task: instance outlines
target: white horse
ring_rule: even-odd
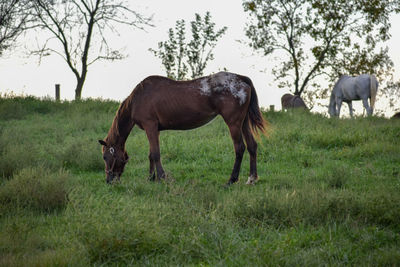
[[[328,110],[331,117],[336,116],[340,117],[340,112],[341,106],[343,101],[347,103],[349,107],[350,115],[353,118],[352,100],[362,100],[364,108],[366,109],[368,115],[372,115],[376,98],[377,91],[378,87],[378,83],[374,75],[363,74],[355,77],[348,76],[346,75],[342,75],[335,85],[333,89],[331,94],[329,108]],[[370,106],[368,103],[368,98],[370,98]]]

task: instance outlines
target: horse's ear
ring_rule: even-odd
[[[125,162],[128,162],[129,158],[129,157],[126,151],[124,152]]]
[[[98,140],[99,143],[104,146],[107,146],[107,143],[103,140]]]
[[[125,163],[127,163],[129,159],[128,152],[127,154],[125,150],[124,152],[124,157]]]

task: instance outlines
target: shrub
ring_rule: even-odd
[[[24,118],[27,113],[26,107],[21,103],[10,101],[4,101],[4,100],[0,102],[1,103],[0,108],[0,119],[5,121],[10,120],[16,120]]]
[[[24,119],[25,117],[34,113],[45,114],[49,113],[59,107],[61,104],[53,101],[49,99],[39,99],[32,96],[26,97],[8,97],[4,98],[0,97],[0,120],[17,120]]]
[[[170,242],[168,238],[169,235],[158,219],[156,210],[149,207],[145,209],[138,209],[124,198],[118,197],[107,190],[109,194],[103,195],[101,198],[95,197],[88,198],[75,189],[71,194],[71,201],[70,208],[66,211],[69,216],[69,222],[77,226],[71,229],[71,235],[78,237],[80,243],[84,246],[90,261],[94,265],[109,265],[116,262],[121,265],[126,265],[130,266],[133,262],[153,255],[162,254],[169,249]]]
[[[96,139],[89,140],[91,138],[79,139],[75,138],[75,139],[65,145],[66,147],[61,156],[65,166],[69,168],[76,168],[80,170],[93,171],[100,171],[104,169],[104,165],[101,153],[101,148]]]
[[[2,176],[7,178],[11,177],[16,171],[21,169],[25,166],[34,166],[36,159],[37,151],[33,148],[27,146],[23,144],[13,144],[11,145],[5,145],[5,149],[0,149],[0,177]],[[0,139],[0,144],[2,143]]]
[[[60,210],[66,206],[68,199],[68,195],[67,182],[69,175],[66,171],[62,170],[55,172],[51,172],[46,169],[37,167],[35,168],[26,168],[17,173],[13,178],[5,182],[3,186],[0,189],[0,201],[2,209],[11,211],[15,209],[24,208],[32,209],[37,211],[46,212],[50,212]]]
[[[364,194],[357,194],[348,190],[339,190],[327,191],[317,190],[310,188],[306,188],[298,191],[286,191],[267,190],[265,196],[260,196],[249,199],[247,195],[242,195],[236,203],[232,207],[232,214],[234,218],[241,226],[248,227],[254,225],[265,225],[278,228],[287,227],[293,227],[301,225],[309,225],[313,226],[336,223],[343,223],[347,221],[367,225],[378,225],[397,229],[400,224],[400,204],[399,197],[394,194],[387,194],[378,190],[369,192]]]

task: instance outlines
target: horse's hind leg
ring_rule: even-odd
[[[239,121],[235,121],[234,123],[227,123],[229,128],[232,139],[234,144],[235,154],[235,161],[233,169],[230,178],[228,182],[228,185],[232,184],[238,181],[241,164],[245,148],[245,147],[242,136],[242,122],[243,120]]]
[[[250,126],[247,117],[244,122],[242,130],[244,138],[246,142],[248,153],[249,151],[250,159],[250,174],[249,176],[246,184],[253,184],[258,180],[257,169],[257,144],[251,131]]]
[[[369,105],[368,102],[368,98],[364,98],[366,99],[362,99],[363,105],[367,112],[368,116],[372,115],[372,109]]]

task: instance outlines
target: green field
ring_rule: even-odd
[[[144,132],[135,127],[127,141],[127,151],[131,158],[121,179],[121,184],[106,185],[101,147],[96,141],[105,137],[118,107],[117,102],[94,100],[58,103],[29,97],[17,98],[0,98],[0,266],[130,266],[134,265],[167,266],[324,266],[400,266],[400,122],[383,118],[329,119],[320,115],[301,113],[264,112],[270,124],[269,137],[262,137],[259,146],[258,164],[260,180],[255,186],[245,186],[249,170],[249,156],[245,153],[239,182],[228,188],[223,186],[228,180],[234,160],[233,146],[226,126],[220,118],[201,128],[189,131],[167,131],[161,133],[161,157],[168,176],[168,182],[148,182],[148,143]]]

